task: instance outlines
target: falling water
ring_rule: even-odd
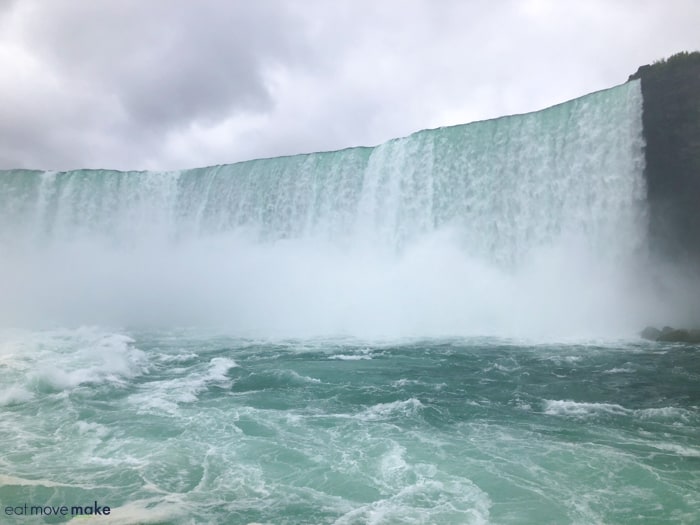
[[[4,256],[0,261],[1,313],[16,320],[145,324],[215,324],[243,333],[325,334],[329,333],[417,335],[610,332],[637,329],[647,311],[640,312],[636,272],[646,253],[646,215],[640,83],[632,82],[534,113],[421,132],[377,146],[261,160],[174,172],[126,172],[83,170],[66,172],[10,171],[0,172],[0,243]]]

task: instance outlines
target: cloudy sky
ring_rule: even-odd
[[[700,50],[700,1],[691,0],[195,0],[0,0],[0,168],[72,169],[82,167],[105,167],[121,169],[172,169],[225,163],[254,158],[375,144],[422,129],[535,110],[625,81],[639,66],[684,50]]]

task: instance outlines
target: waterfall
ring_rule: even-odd
[[[0,172],[0,303],[0,313],[7,319],[78,323],[211,323],[250,333],[397,333],[410,335],[545,332],[555,327],[564,332],[631,326],[635,266],[646,251],[647,214],[642,129],[642,97],[638,80],[533,113],[420,132],[370,148],[354,148],[172,172],[121,172],[105,170],[54,172],[15,170]]]

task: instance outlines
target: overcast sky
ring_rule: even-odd
[[[700,1],[694,0],[203,0],[0,0],[0,168],[70,169],[84,167],[127,169],[172,169],[225,163],[255,158],[375,144],[419,130],[540,109],[594,91],[624,82],[639,66],[684,50],[700,50]]]

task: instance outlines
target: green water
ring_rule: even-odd
[[[454,339],[363,341],[353,339],[247,340],[194,331],[107,333],[92,327],[78,330],[4,333],[0,350],[0,419],[0,501],[3,506],[109,504],[111,516],[90,518],[95,523],[427,524],[696,523],[700,517],[700,364],[698,348],[637,342],[539,343],[492,339]],[[62,522],[67,520],[3,516],[2,523]]]

